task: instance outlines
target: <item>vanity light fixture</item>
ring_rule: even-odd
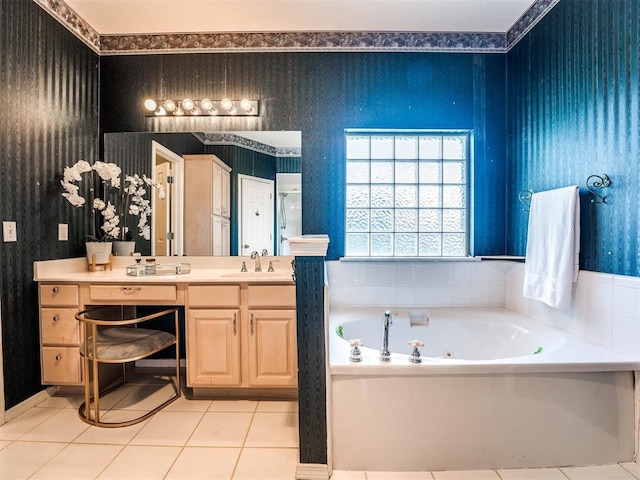
[[[199,100],[193,100],[189,98],[185,98],[181,100],[171,99],[157,100],[149,98],[144,100],[144,110],[146,116],[163,116],[167,117],[176,116],[258,116],[259,112],[259,104],[257,100],[242,99],[240,100],[234,100],[227,98],[220,100],[211,100],[207,98]]]

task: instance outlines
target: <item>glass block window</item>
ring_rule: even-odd
[[[460,257],[468,255],[468,184],[469,134],[457,132],[353,132],[346,132],[346,202],[345,257]]]

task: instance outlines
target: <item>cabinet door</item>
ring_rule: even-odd
[[[214,215],[212,225],[212,256],[219,256],[223,255],[223,237],[224,233],[223,230],[222,217],[218,215]]]
[[[249,350],[249,384],[253,386],[297,386],[296,321],[296,315],[295,310],[249,310],[248,320]]]
[[[213,194],[213,200],[212,211],[213,215],[222,215],[222,207],[223,183],[223,179],[222,175],[223,171],[222,167],[215,162],[213,165],[213,184],[212,188]]]
[[[240,310],[204,309],[202,310],[189,310],[187,318],[187,386],[239,386],[241,382],[239,328]]]
[[[226,218],[230,218],[230,172],[226,170],[222,169],[221,176],[221,215]]]
[[[223,217],[221,223],[221,256],[230,256],[230,220]]]

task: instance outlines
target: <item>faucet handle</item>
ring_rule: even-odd
[[[270,259],[268,267],[268,272],[273,272],[275,271],[273,265],[273,263]]]
[[[267,249],[263,249],[261,253],[262,256],[268,256],[268,251]]]
[[[407,344],[413,347],[413,349],[409,357],[409,361],[412,363],[421,363],[421,355],[419,350],[417,349],[420,347],[424,347],[424,343],[416,339],[407,342]]]
[[[351,349],[349,359],[350,363],[351,362],[357,363],[362,361],[361,351],[359,347],[363,346],[361,339],[350,339],[349,342]]]
[[[240,271],[243,272],[247,272],[247,269],[245,261],[242,261],[242,266]]]

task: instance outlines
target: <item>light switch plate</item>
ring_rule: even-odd
[[[58,224],[58,240],[61,241],[68,241],[68,224]]]
[[[3,221],[3,238],[4,242],[17,242],[17,231],[16,222],[8,221]]]

